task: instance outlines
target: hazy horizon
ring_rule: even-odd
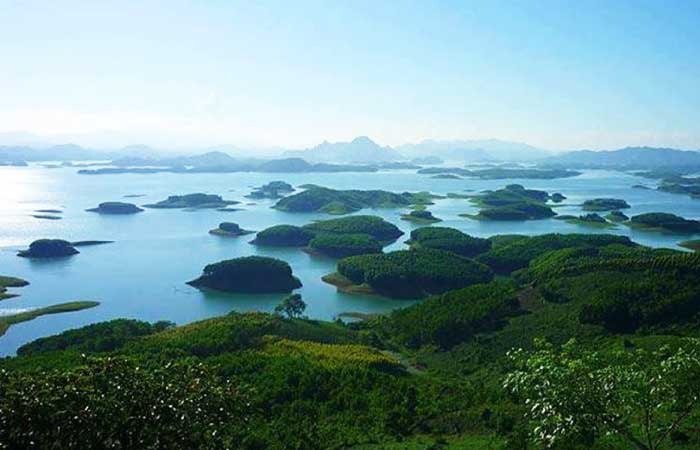
[[[366,135],[382,145],[397,146],[426,139],[449,140],[497,139],[520,142],[551,151],[649,146],[700,149],[699,31],[700,4],[691,2],[668,9],[663,1],[619,2],[604,5],[545,1],[530,5],[504,1],[483,3],[355,2],[351,5],[338,2],[155,2],[139,3],[105,2],[91,4],[69,1],[49,2],[5,2],[0,20],[0,53],[5,63],[0,79],[0,136],[31,134],[55,144],[71,142],[92,148],[115,148],[135,144],[180,150],[230,146],[267,153],[273,150],[310,148],[324,141],[339,142]]]

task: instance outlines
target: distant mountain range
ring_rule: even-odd
[[[505,161],[511,162],[522,161],[532,161],[544,158],[552,154],[548,151],[522,143],[491,139],[487,140],[425,140],[416,144],[407,144],[396,147],[397,151],[406,156],[413,157],[419,157],[428,155],[437,156],[446,160],[466,162],[482,162]]]
[[[602,168],[625,169],[647,169],[676,168],[688,170],[693,168],[700,169],[700,151],[692,151],[667,148],[639,147],[629,147],[621,149],[608,151],[593,151],[587,150],[575,151],[550,157],[543,160],[541,164],[550,165],[565,166],[569,168]]]
[[[366,136],[362,136],[356,138],[349,142],[339,142],[331,143],[326,141],[312,148],[304,150],[295,150],[284,152],[283,156],[288,157],[297,157],[314,162],[362,163],[372,163],[397,161],[405,159],[400,153],[388,146],[384,147],[379,145]]]

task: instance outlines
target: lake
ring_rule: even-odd
[[[48,305],[74,300],[97,300],[102,305],[83,311],[46,316],[12,326],[0,340],[0,355],[12,355],[20,345],[37,338],[92,323],[117,318],[132,318],[150,321],[169,320],[179,324],[236,311],[271,311],[284,295],[245,295],[205,292],[184,284],[199,275],[206,264],[235,257],[258,254],[287,260],[304,285],[299,291],[308,305],[305,313],[311,318],[332,319],[342,312],[384,312],[412,302],[343,294],[321,281],[320,277],[335,270],[335,260],[309,255],[298,249],[260,248],[248,243],[255,235],[232,238],[213,236],[207,232],[225,220],[235,222],[245,229],[258,231],[276,224],[302,224],[335,217],[322,214],[285,213],[270,208],[276,201],[245,199],[252,188],[274,180],[283,180],[295,185],[311,183],[339,189],[380,189],[398,192],[428,190],[436,194],[457,193],[466,194],[518,183],[530,188],[562,193],[569,198],[556,211],[560,214],[580,214],[583,200],[599,197],[625,198],[633,208],[624,211],[628,216],[646,212],[669,212],[688,218],[700,218],[700,201],[687,196],[631,188],[634,184],[655,185],[654,181],[614,171],[587,171],[575,178],[551,180],[462,180],[434,179],[411,170],[367,173],[264,174],[260,173],[204,174],[78,175],[76,168],[50,169],[34,165],[27,167],[0,167],[0,275],[18,276],[32,283],[27,287],[12,290],[21,296],[0,302],[0,312]],[[482,237],[508,233],[535,235],[552,232],[616,233],[630,236],[636,242],[650,246],[676,248],[678,242],[689,238],[634,230],[621,226],[606,231],[551,219],[525,222],[482,222],[459,217],[459,213],[473,213],[478,210],[465,199],[444,199],[429,208],[434,215],[445,220],[437,225],[457,228],[469,234]],[[144,213],[124,216],[108,216],[84,211],[106,201],[124,201],[139,204],[153,203],[171,195],[195,192],[219,194],[228,199],[241,201],[242,211],[232,212],[147,209]],[[59,238],[69,240],[114,240],[112,244],[80,248],[80,255],[59,260],[34,260],[17,257],[16,252],[38,238]],[[359,214],[376,214],[399,226],[406,233],[419,226],[399,219],[405,209],[362,210]],[[37,209],[62,209],[62,220],[44,220],[31,217]],[[386,250],[405,248],[404,236]],[[124,195],[144,194],[139,198],[124,198]]]

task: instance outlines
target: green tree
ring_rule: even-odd
[[[533,354],[519,350],[509,353],[517,368],[506,377],[505,388],[524,401],[534,439],[546,447],[573,442],[592,442],[604,435],[614,435],[640,450],[655,450],[661,448],[671,434],[684,424],[700,404],[700,339],[686,339],[676,350],[664,347],[657,351],[633,350],[608,353],[585,351],[572,340],[559,350],[547,342],[537,341]]]
[[[290,318],[300,317],[306,309],[306,303],[302,299],[301,294],[292,294],[285,297],[280,304],[275,307],[275,312],[279,314],[284,314]]]

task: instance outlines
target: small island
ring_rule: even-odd
[[[241,229],[239,225],[235,223],[231,222],[221,222],[218,227],[209,231],[210,234],[221,236],[232,237],[236,237],[254,233],[253,231]]]
[[[474,284],[489,282],[493,277],[492,271],[485,265],[446,251],[430,249],[419,249],[415,250],[402,250],[389,253],[352,256],[338,261],[337,272],[323,277],[324,281],[337,287],[344,292],[353,293],[373,293],[394,298],[415,299],[464,287]]]
[[[63,217],[45,214],[35,214],[31,216],[36,219],[53,220],[61,220],[62,218]]]
[[[287,293],[302,286],[298,278],[294,277],[291,268],[288,263],[274,258],[257,256],[248,256],[221,261],[217,263],[207,265],[204,269],[202,275],[194,280],[187,282],[191,286],[235,293]]]
[[[256,199],[278,199],[294,191],[294,189],[292,185],[283,181],[273,181],[254,189],[250,194],[246,195],[247,198]]]
[[[401,219],[404,220],[420,224],[426,224],[435,223],[443,220],[434,216],[430,211],[426,210],[414,210],[409,213],[401,215]]]
[[[579,215],[581,216],[566,215],[562,215],[554,217],[554,219],[564,221],[568,223],[579,225],[601,228],[613,228],[617,226],[613,223],[609,222],[603,217],[596,213],[588,213],[590,214]]]
[[[542,219],[553,217],[557,214],[546,204],[555,194],[551,195],[544,191],[525,189],[522,185],[512,184],[495,191],[487,191],[478,196],[472,197],[471,201],[481,207],[478,214],[474,215],[468,214],[461,214],[461,216],[479,220],[508,221],[520,221]]]
[[[28,249],[19,252],[17,256],[31,258],[54,258],[71,256],[80,253],[70,242],[59,239],[40,239],[31,243]]]
[[[630,227],[650,231],[654,231],[674,233],[689,234],[700,233],[700,221],[688,219],[669,213],[646,213],[632,217],[627,223]]]
[[[425,202],[428,194],[424,193],[407,193],[398,194],[381,190],[338,190],[312,185],[307,185],[304,191],[282,198],[274,205],[275,209],[288,212],[322,212],[328,214],[340,215],[347,214],[366,208],[394,208],[407,207],[413,204]]]
[[[143,209],[131,203],[121,202],[104,202],[99,204],[96,208],[87,209],[86,211],[93,212],[110,215],[122,215],[139,213],[144,211]]]
[[[224,208],[230,205],[238,204],[240,202],[224,200],[220,195],[198,193],[194,193],[180,196],[178,195],[170,196],[165,200],[152,204],[142,205],[146,208],[159,209],[211,209]]]
[[[621,222],[625,222],[629,220],[629,217],[620,211],[611,211],[610,213],[606,215],[606,219],[612,222],[621,223]]]
[[[342,218],[318,221],[314,222],[303,227],[306,230],[316,234],[328,233],[333,234],[367,234],[381,242],[390,242],[395,240],[404,234],[398,227],[378,216],[362,215],[357,215]]]
[[[290,225],[277,225],[268,228],[257,233],[256,237],[250,243],[254,245],[288,247],[300,247],[307,246],[315,234],[301,227]]]
[[[2,300],[19,296],[19,294],[9,293],[7,292],[8,288],[17,288],[26,286],[30,283],[20,278],[5,276],[0,276],[0,300]]]
[[[583,203],[582,208],[584,211],[597,212],[602,212],[614,210],[628,209],[630,206],[626,201],[621,199],[607,198],[595,198],[597,199],[587,200]]]
[[[492,245],[491,241],[487,239],[473,237],[458,230],[453,228],[443,227],[424,227],[413,230],[407,243],[413,249],[427,248],[452,252],[464,257],[474,257],[490,250]]]
[[[341,258],[358,255],[380,253],[382,253],[383,244],[371,236],[366,234],[322,234],[310,240],[307,252],[316,253],[335,258]]]

